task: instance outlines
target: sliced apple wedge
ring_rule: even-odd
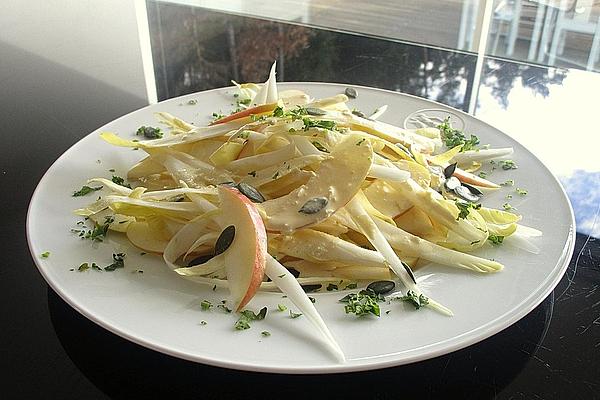
[[[235,235],[232,243],[223,254],[229,289],[235,310],[239,311],[251,300],[260,286],[264,276],[267,251],[267,237],[264,224],[256,207],[249,199],[234,188],[222,186],[218,190],[221,203],[222,216],[220,221],[223,227],[233,225],[235,229]]]
[[[496,189],[500,188],[500,185],[494,183],[471,173],[458,168],[457,167],[453,174],[458,179],[462,182],[470,184],[476,186],[485,188]]]
[[[266,227],[270,231],[290,232],[294,230],[316,224],[332,215],[335,211],[342,207],[356,194],[370,169],[373,157],[373,151],[369,141],[364,139],[361,135],[348,135],[333,150],[330,158],[322,161],[317,173],[306,184],[301,186],[284,196],[264,202],[261,205],[266,215],[265,220]]]
[[[278,102],[273,103],[265,104],[260,105],[240,111],[236,113],[226,116],[211,123],[210,125],[216,125],[240,119],[245,117],[249,117],[252,115],[259,116],[263,114],[271,112],[278,106]]]

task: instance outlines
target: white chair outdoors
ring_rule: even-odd
[[[472,50],[474,36],[477,26],[477,17],[479,10],[479,0],[463,0],[461,18],[459,28],[459,34],[457,48],[460,50]]]
[[[521,0],[499,0],[493,12],[491,35],[495,35],[490,53],[495,55],[497,50],[498,42],[504,26],[508,24],[508,31],[506,35],[506,56],[512,56],[514,51],[515,44],[517,39],[520,19],[521,15]]]
[[[495,55],[513,57],[516,43],[519,36],[519,31],[522,15],[524,15],[523,4],[524,0],[494,0],[494,6],[492,14],[489,38],[489,43],[488,51],[490,55]],[[469,50],[473,46],[475,33],[477,30],[476,24],[480,5],[485,1],[471,0],[464,0],[463,5],[459,33],[458,48]],[[505,36],[503,44],[505,48],[504,54],[497,54],[499,44],[500,40],[500,36]],[[534,36],[535,42],[531,42],[536,48],[539,41],[539,32],[540,28],[538,28],[538,33]],[[536,18],[536,21],[541,27],[543,18],[543,10],[542,13],[542,18]],[[535,49],[532,49],[530,44],[529,53],[535,54]]]
[[[575,2],[572,0],[560,0],[562,1],[547,5],[546,17],[542,34],[537,61],[541,63],[544,61],[546,54],[548,54],[548,65],[554,65],[557,57],[563,54],[567,32],[572,32],[592,35],[593,38],[586,66],[587,70],[592,70],[600,54],[600,18],[596,16],[592,18],[591,13],[594,1],[592,0],[579,0]],[[554,28],[551,41],[549,41],[550,34],[552,27],[551,21],[555,19]],[[577,62],[574,60],[568,60],[566,61]]]

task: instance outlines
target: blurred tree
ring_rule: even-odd
[[[230,15],[187,6],[149,1],[149,18],[157,84],[160,100],[187,93],[228,85],[231,78],[245,82],[258,82],[263,81],[272,62],[278,60],[278,81],[318,81],[348,83],[383,88],[411,94],[439,101],[458,108],[466,109],[465,94],[475,66],[475,58],[470,55],[368,37]]]
[[[550,93],[549,85],[561,85],[567,75],[568,71],[563,69],[534,66],[494,60],[487,60],[484,67],[482,83],[491,88],[493,97],[501,104],[503,108],[507,108],[509,104],[508,97],[517,80],[520,80],[521,85],[530,89],[535,93],[547,98]]]
[[[251,19],[244,19],[236,33],[236,44],[235,53],[240,71],[240,80],[248,82],[258,82],[266,80],[266,74],[274,60],[278,60],[278,80],[285,80],[286,60],[293,60],[306,50],[309,45],[309,41],[313,34],[311,29],[305,27]]]

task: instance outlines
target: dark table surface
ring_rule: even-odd
[[[149,350],[112,334],[76,312],[49,288],[36,269],[27,245],[25,227],[27,207],[38,180],[57,157],[85,135],[113,119],[147,104],[146,98],[132,94],[0,41],[0,119],[3,128],[0,137],[1,230],[0,313],[2,324],[0,331],[1,398],[58,398],[63,399],[184,397],[211,398],[296,398],[305,397],[352,398],[446,398],[453,394],[463,398],[538,399],[600,399],[600,257],[598,211],[600,203],[600,161],[571,157],[568,162],[556,157],[554,142],[533,149],[546,163],[556,161],[551,167],[565,187],[575,210],[578,228],[574,255],[560,284],[535,310],[507,329],[471,347],[427,361],[378,371],[327,376],[289,376],[233,371],[188,362]],[[525,120],[542,120],[546,137],[565,141],[564,118],[592,108],[600,111],[596,93],[590,93],[600,80],[598,74],[545,68],[486,58],[480,82],[474,82],[475,55],[231,16],[150,2],[148,9],[159,100],[226,84],[233,71],[240,81],[261,80],[257,75],[275,57],[286,63],[284,80],[340,81],[387,88],[428,97],[465,110],[472,109],[470,93],[473,85],[480,85],[475,114],[507,130],[525,144],[531,134]],[[247,39],[245,46],[268,47],[269,40],[253,42],[251,36],[286,35],[303,38],[298,43],[282,45],[277,52],[252,58],[231,42],[231,32]],[[573,123],[569,139],[591,144],[599,134],[597,124]],[[193,56],[181,51],[194,33],[197,47]],[[193,65],[202,65],[203,74],[185,75]],[[518,105],[524,101],[541,105],[528,111]],[[560,103],[564,114],[549,113]],[[211,35],[196,30],[206,29],[210,20]]]

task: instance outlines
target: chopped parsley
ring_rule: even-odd
[[[503,186],[514,186],[515,183],[513,179],[509,179],[499,185]]]
[[[381,294],[377,294],[371,290],[361,290],[360,292],[349,294],[339,300],[340,302],[347,303],[344,307],[346,314],[350,314],[352,313],[358,316],[362,316],[372,314],[379,317],[381,313],[379,303],[385,301],[385,297]]]
[[[517,164],[512,160],[500,160],[499,163],[503,170],[507,170],[516,169],[518,168]]]
[[[127,254],[123,253],[112,254],[113,259],[113,263],[105,267],[104,266],[104,271],[113,271],[119,268],[124,268],[124,260]]]
[[[266,317],[267,313],[267,307],[263,307],[257,314],[250,310],[245,310],[240,313],[240,317],[234,326],[236,330],[245,330],[250,328],[250,321],[262,320]]]
[[[317,141],[313,141],[312,143],[315,147],[316,148],[320,151],[327,153],[331,152],[319,142]]]
[[[295,109],[284,111],[282,107],[276,107],[271,115],[274,117],[285,118],[285,117],[289,118],[293,121],[304,118],[302,117],[308,114],[307,109],[298,105]]]
[[[261,334],[262,336],[267,337],[271,336],[271,333],[268,331],[262,331]]]
[[[86,230],[82,229],[71,229],[71,232],[76,233],[83,239],[89,239],[95,242],[102,242],[106,236],[110,226],[110,224],[114,222],[114,217],[110,216],[106,216],[104,224],[95,224],[95,228]]]
[[[329,283],[326,289],[328,291],[335,291],[333,290],[337,291],[338,289],[338,285],[330,283]]]
[[[521,188],[517,188],[515,189],[516,193],[517,193],[522,196],[526,196],[528,194],[527,190]]]
[[[473,209],[477,209],[481,208],[481,204],[475,204],[459,200],[455,200],[455,203],[459,210],[459,213],[456,219],[457,221],[461,219],[465,219],[469,214],[471,208]]]
[[[250,131],[243,131],[237,134],[237,138],[246,139],[248,139],[250,135]]]
[[[349,284],[344,288],[347,289],[356,289],[357,287],[357,283],[354,282]]]
[[[252,122],[262,121],[266,119],[267,118],[263,115],[264,116],[259,116],[252,114],[251,113],[250,118]],[[213,112],[213,116],[215,115]]]
[[[191,105],[195,105],[197,104],[197,100],[195,99],[192,99],[188,100],[187,104]]]
[[[238,99],[240,98],[236,99],[236,109],[231,112],[231,114],[234,114],[241,111],[245,110],[250,105],[251,101],[251,99],[250,98],[242,99]]]
[[[291,310],[289,310],[289,314],[292,319],[294,319],[299,317],[303,315],[302,313],[296,313]]]
[[[226,300],[222,300],[221,303],[222,304],[217,305],[217,309],[218,308],[222,309],[225,313],[231,313],[232,311],[231,309],[226,306]]]
[[[159,139],[163,137],[163,133],[160,128],[157,128],[148,126],[142,126],[136,131],[136,135],[141,135],[148,139]]]
[[[92,262],[91,267],[92,269],[97,271],[102,272],[102,268],[99,267],[96,263]]]
[[[287,306],[286,306],[282,304],[278,304],[278,307],[277,305],[278,310],[282,312],[286,310],[287,310]]]
[[[50,256],[50,252],[48,251],[46,251],[40,254],[41,258],[48,258]]]
[[[123,178],[115,175],[113,175],[111,179],[113,183],[131,189],[131,187],[128,183],[127,184]]]
[[[482,171],[478,173],[478,176],[483,179],[487,179],[486,178],[488,174],[486,172]]]
[[[238,330],[243,330],[250,329],[251,327],[248,321],[244,318],[239,318],[234,325],[235,329]]]
[[[504,203],[502,206],[502,207],[505,211],[509,211],[516,210],[512,205],[508,203]]]
[[[285,113],[282,107],[278,106],[273,110],[272,116],[275,117],[282,117],[286,114]]]
[[[366,118],[366,115],[358,109],[354,108],[355,109],[352,109],[351,113],[357,116],[362,118]]]
[[[207,325],[207,322],[205,320],[201,320],[203,321],[200,321],[200,325],[204,325],[203,326]]]
[[[213,307],[213,305],[210,301],[206,300],[203,300],[200,304],[202,311],[208,311],[209,309]]]
[[[85,262],[86,263],[82,263],[77,269],[79,272],[83,272],[89,270],[90,268],[94,270],[102,272],[101,271],[103,270],[95,263],[91,263],[91,267],[89,263]],[[71,269],[72,272],[75,269]]]
[[[89,187],[91,186],[84,185],[82,188],[77,191],[73,192],[72,197],[79,197],[84,196],[95,191],[101,190],[104,186],[93,187]]]
[[[268,312],[267,307],[263,307],[259,312],[258,314],[255,313],[250,310],[245,310],[240,313],[245,316],[251,320],[262,320],[266,317],[267,313]]]
[[[429,304],[429,300],[426,296],[422,294],[418,295],[413,291],[409,290],[405,296],[402,296],[396,299],[407,302],[412,304],[415,308],[416,309],[418,309]]]
[[[214,112],[212,113],[213,121],[217,121],[225,117],[225,115],[220,112],[218,113]]]
[[[360,146],[364,141],[365,143],[366,138],[363,138],[359,140],[356,144],[358,146]]]
[[[503,243],[504,236],[490,234],[488,237],[488,239],[491,243],[495,245],[499,245]]]
[[[452,148],[457,146],[462,145],[460,152],[476,149],[476,146],[480,143],[478,137],[474,135],[468,135],[470,136],[467,140],[465,133],[457,129],[452,128],[450,121],[450,117],[447,117],[442,124],[441,124],[436,127],[440,130],[443,142],[447,147]]]
[[[318,128],[330,130],[335,130],[337,124],[333,121],[325,120],[314,120],[304,117],[306,118],[302,118],[303,123],[304,125],[302,130],[307,131],[311,128]]]

